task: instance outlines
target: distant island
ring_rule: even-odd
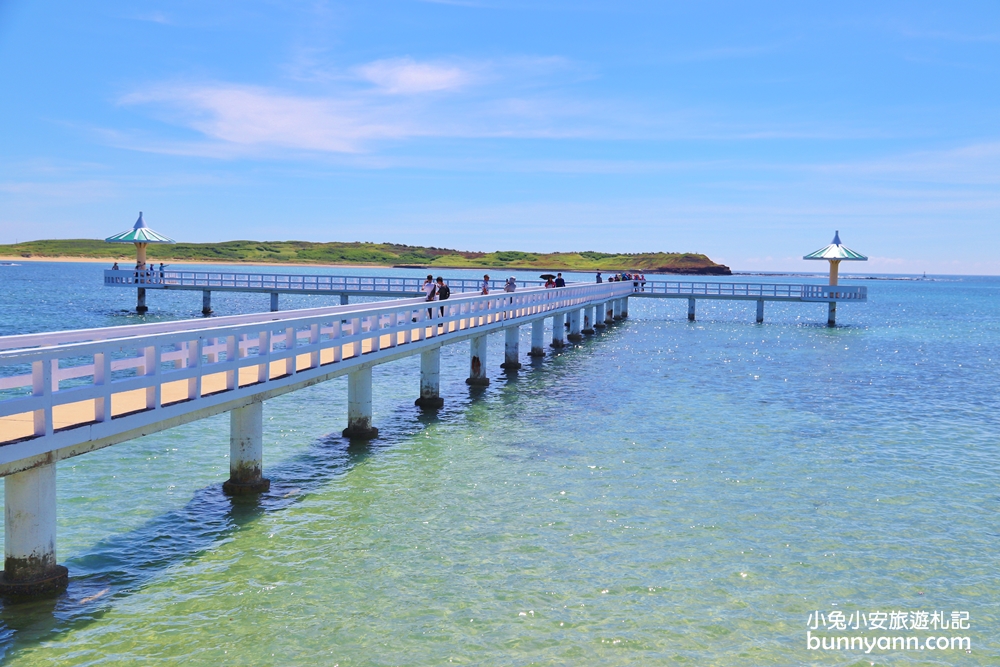
[[[581,252],[537,253],[517,251],[471,252],[442,248],[383,243],[346,242],[258,241],[238,240],[216,243],[149,244],[147,252],[149,260],[162,261],[216,263],[244,263],[388,266],[399,268],[452,268],[521,269],[584,271],[639,271],[653,273],[708,275],[732,275],[729,267],[714,262],[701,253],[619,253]],[[127,262],[135,259],[134,248],[130,245],[109,243],[93,239],[36,240],[0,246],[0,257],[13,258],[57,259],[85,258]]]

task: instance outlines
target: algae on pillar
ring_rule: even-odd
[[[440,395],[440,356],[441,348],[438,346],[421,352],[420,396],[415,401],[415,405],[424,409],[438,409],[442,407],[444,402]]]
[[[579,309],[575,309],[568,314],[569,320],[569,332],[567,336],[567,339],[574,342],[582,341],[581,326],[581,312]]]
[[[594,325],[594,317],[596,310],[595,306],[589,305],[584,308],[583,327],[581,331],[582,334],[595,334]]]
[[[35,597],[59,593],[68,585],[68,569],[56,563],[56,463],[49,463],[5,477],[4,571],[0,574],[0,596]]]
[[[551,347],[556,348],[561,348],[565,346],[565,342],[564,338],[565,334],[565,315],[561,313],[553,315],[552,336]]]
[[[378,429],[372,426],[372,366],[365,366],[348,374],[348,426],[342,433],[343,437],[351,439],[366,440],[375,439],[378,435]]]
[[[516,370],[522,367],[519,361],[519,339],[520,333],[519,326],[512,326],[505,329],[505,354],[504,362],[500,367],[506,370]]]
[[[249,404],[230,411],[230,477],[223,485],[223,492],[229,495],[248,495],[268,491],[271,481],[262,476],[263,432],[263,404],[261,400],[255,400]]]
[[[535,357],[545,357],[544,342],[544,319],[540,318],[531,322],[531,349],[528,356]]]
[[[486,334],[475,337],[470,340],[470,374],[466,381],[467,384],[473,386],[487,386],[490,382],[486,372],[486,360],[488,336]]]

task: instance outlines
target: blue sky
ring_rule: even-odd
[[[104,237],[129,227],[141,209],[152,227],[179,240],[206,242],[241,238],[387,241],[475,250],[698,251],[739,270],[819,270],[800,256],[828,243],[836,228],[847,245],[872,257],[863,271],[1000,274],[1000,4],[993,2],[806,3],[441,0],[437,2],[68,2],[0,0],[0,242],[45,238]]]

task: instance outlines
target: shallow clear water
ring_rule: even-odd
[[[949,278],[932,281],[868,281],[869,303],[840,306],[840,327],[827,329],[822,304],[768,304],[764,325],[754,325],[754,303],[698,302],[698,322],[688,323],[685,301],[632,299],[628,321],[511,375],[501,374],[502,336],[490,339],[490,386],[483,391],[466,387],[468,346],[445,347],[442,362],[443,410],[433,418],[414,409],[420,362],[415,358],[375,368],[374,421],[384,436],[364,448],[345,443],[346,380],[338,379],[265,404],[265,469],[273,487],[258,503],[231,501],[219,489],[228,472],[228,420],[224,415],[59,463],[59,560],[71,569],[70,590],[56,601],[3,607],[0,640],[8,664],[379,665],[587,665],[998,664],[1000,420],[1000,278]],[[0,334],[135,322],[128,291],[100,288],[99,265],[31,264],[0,268]],[[810,651],[805,647],[808,616],[815,611],[968,610],[972,651]],[[151,319],[196,316],[200,293],[150,293]],[[212,295],[219,315],[265,309],[267,295]],[[282,296],[282,308],[332,304],[336,299]]]

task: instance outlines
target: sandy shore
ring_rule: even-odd
[[[250,266],[284,266],[330,268],[393,268],[387,265],[349,264],[303,263],[291,262],[264,262],[260,261],[248,262],[188,260],[168,262],[167,267],[179,265]],[[105,258],[81,257],[34,257],[4,256],[0,255],[0,262],[22,263],[33,262],[90,263],[104,264],[108,269],[117,260]],[[129,260],[118,260],[121,269],[132,269],[135,261]],[[153,261],[150,265],[154,264],[158,265],[160,261]]]

